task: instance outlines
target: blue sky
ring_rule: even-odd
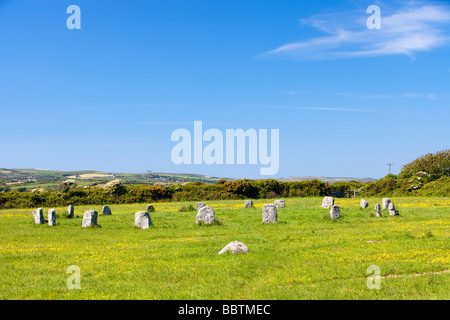
[[[170,156],[175,143],[169,140],[174,129],[185,128],[192,131],[194,120],[202,120],[204,129],[280,129],[280,169],[276,177],[316,175],[323,176],[383,177],[387,172],[386,162],[394,163],[393,172],[398,173],[402,165],[423,154],[449,148],[450,56],[450,3],[446,1],[377,1],[189,0],[132,1],[42,0],[0,0],[0,167],[72,170],[91,169],[112,172],[185,172],[237,178],[262,178],[259,165],[173,165]],[[81,30],[68,30],[66,8],[73,3],[81,8]],[[381,8],[381,30],[368,30],[366,8],[374,4]]]

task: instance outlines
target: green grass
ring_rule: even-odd
[[[91,208],[101,212],[101,206],[76,206],[74,220],[62,216],[66,208],[57,208],[57,226],[34,225],[30,209],[0,210],[0,299],[450,299],[450,273],[442,272],[450,270],[450,198],[391,198],[401,216],[390,217],[385,209],[382,218],[374,218],[374,205],[382,200],[377,198],[369,198],[369,209],[359,209],[359,199],[336,199],[336,204],[341,206],[341,219],[334,221],[329,220],[329,210],[320,208],[322,198],[302,199],[286,199],[286,207],[278,210],[278,224],[262,225],[262,205],[270,200],[254,200],[255,208],[243,209],[244,201],[226,201],[206,202],[214,208],[220,224],[207,227],[195,225],[195,212],[178,212],[180,206],[196,203],[157,203],[151,217],[154,225],[145,231],[134,227],[134,213],[145,209],[147,204],[110,205],[113,215],[107,216],[98,215],[101,228],[80,228],[83,212]],[[366,285],[367,280],[366,269],[372,265],[380,266],[382,276],[399,275],[381,279],[381,290],[369,290]],[[217,254],[225,245],[234,240],[243,241],[251,252],[245,255]],[[77,265],[81,271],[81,290],[68,290],[66,283],[69,276],[66,271],[70,265]],[[48,208],[43,208],[45,217]]]

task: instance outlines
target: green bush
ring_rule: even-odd
[[[400,178],[409,178],[413,176],[417,175],[418,172],[426,172],[429,176],[431,180],[435,180],[444,177],[450,177],[450,148],[449,150],[445,150],[434,153],[429,153],[425,155],[420,157],[413,161],[403,166],[401,171],[399,175]]]

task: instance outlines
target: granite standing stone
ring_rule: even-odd
[[[394,216],[397,215],[397,212],[393,203],[389,203],[388,208],[390,216]]]
[[[339,219],[340,217],[340,207],[336,205],[334,205],[331,207],[330,214],[330,218],[333,219]]]
[[[369,206],[368,200],[367,202],[365,199],[362,199],[360,203],[361,208],[365,209],[366,208]]]
[[[199,210],[204,207],[206,207],[206,204],[202,202],[198,202],[197,205],[197,210]]]
[[[327,208],[325,209],[331,208],[334,204],[334,198],[332,197],[327,197],[329,196],[325,197],[324,198],[322,204],[322,208]]]
[[[74,216],[74,207],[73,205],[69,205],[67,208],[68,216],[69,218],[73,218]]]
[[[215,213],[213,209],[213,208],[206,206],[200,209],[196,217],[196,223],[199,224],[213,224],[215,221]]]
[[[89,227],[97,225],[97,222],[98,212],[94,210],[89,210],[84,213],[84,214],[82,222],[82,227]]]
[[[55,226],[56,224],[56,213],[55,209],[49,209],[48,214],[48,225],[51,226]]]
[[[277,209],[275,205],[276,204],[266,204],[263,206],[262,217],[262,222],[266,224],[270,223],[274,223],[277,222]]]
[[[42,208],[39,208],[33,211],[33,215],[35,223],[36,224],[45,224],[46,222],[43,215],[43,211]]]
[[[145,211],[135,212],[135,226],[136,226],[142,229],[148,229],[149,227],[153,225],[150,217],[149,212]]]
[[[383,198],[382,203],[382,209],[388,209],[389,203],[392,201],[388,198]]]
[[[231,252],[232,254],[247,253],[249,252],[249,250],[245,244],[241,242],[237,241],[233,241],[224,247],[218,254],[222,254],[227,252]]]
[[[102,210],[102,214],[105,215],[111,215],[112,213],[110,208],[108,208],[110,207],[106,205],[104,206],[103,206]]]
[[[249,208],[253,207],[253,203],[252,200],[246,200],[245,203],[245,208]]]
[[[381,207],[380,204],[376,204],[375,206],[376,216],[378,217],[382,217],[381,211]]]
[[[149,212],[155,212],[155,209],[153,205],[148,205],[146,211]]]
[[[280,208],[285,207],[285,200],[275,200],[274,203],[277,208]]]

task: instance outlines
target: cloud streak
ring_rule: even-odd
[[[255,104],[253,105],[249,105],[249,107],[262,107],[275,109],[288,110],[307,110],[324,111],[345,112],[374,112],[373,110],[365,109],[340,108],[336,107],[305,107],[287,106],[271,105],[259,104]]]
[[[450,6],[446,4],[427,4],[414,2],[394,10],[390,10],[381,5],[381,30],[369,30],[366,26],[367,17],[371,16],[363,11],[339,13],[320,14],[299,21],[303,24],[308,25],[326,34],[326,35],[304,41],[289,43],[263,54],[264,57],[282,57],[297,60],[324,59],[334,59],[352,57],[366,57],[396,55],[405,55],[413,58],[416,52],[427,51],[446,45],[450,42],[450,37],[448,33],[448,26],[450,22]],[[446,32],[440,28],[447,26]]]

